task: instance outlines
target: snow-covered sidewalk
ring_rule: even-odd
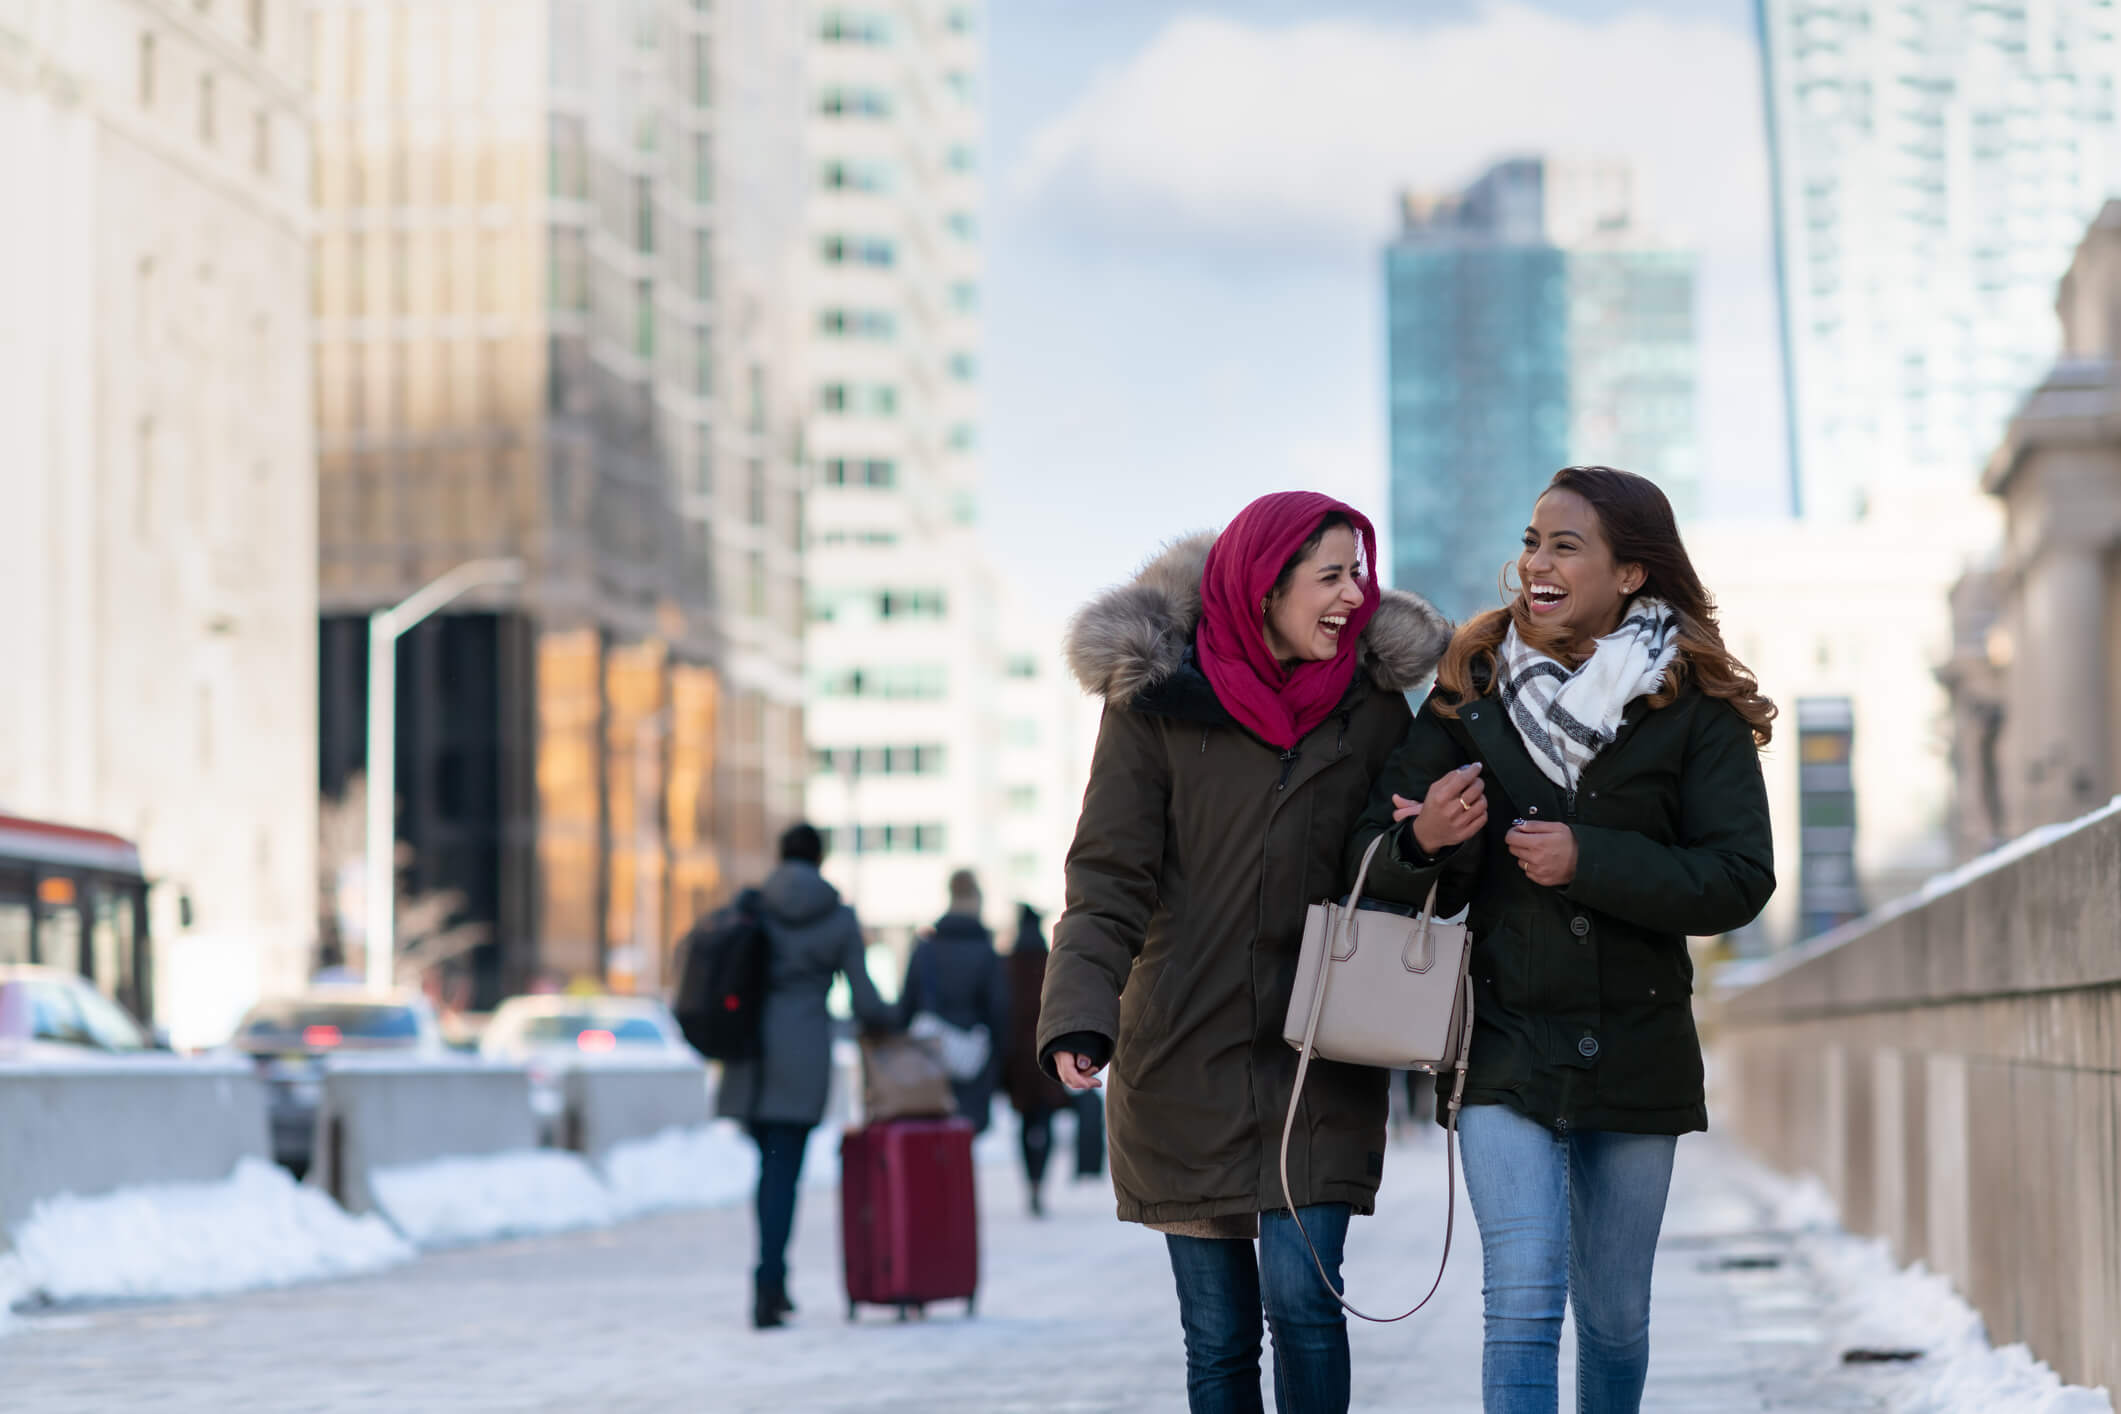
[[[1175,1414],[1184,1409],[1182,1349],[1162,1239],[1113,1221],[1106,1186],[1049,1181],[1050,1218],[1026,1217],[1006,1119],[982,1145],[983,1279],[978,1317],[967,1321],[948,1303],[909,1325],[871,1311],[850,1327],[841,1292],[830,1148],[821,1143],[798,1228],[792,1287],[802,1313],[791,1329],[755,1334],[744,1324],[752,1237],[748,1204],[670,1213],[603,1229],[430,1253],[375,1276],[183,1305],[66,1310],[28,1317],[0,1346],[11,1408],[98,1409],[147,1398],[164,1411],[574,1410],[586,1407],[654,1411],[1118,1411]],[[1914,1414],[2106,1414],[2104,1395],[2063,1389],[2020,1355],[1988,1351],[1964,1311],[1931,1279],[1894,1274],[1872,1246],[1817,1225],[1817,1196],[1778,1182],[1708,1138],[1685,1140],[1658,1276],[1650,1411],[1867,1410]],[[1479,1248],[1462,1205],[1460,1242],[1437,1304],[1403,1325],[1355,1329],[1356,1410],[1470,1414],[1479,1409]],[[1426,1133],[1392,1150],[1380,1213],[1353,1230],[1350,1296],[1386,1304],[1425,1289],[1442,1238],[1442,1143]],[[1845,1363],[1853,1348],[1921,1350],[1909,1364]]]

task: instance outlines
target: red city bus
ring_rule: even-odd
[[[0,814],[0,964],[32,962],[79,974],[144,1021],[152,1016],[152,969],[146,891],[138,850],[132,842],[110,833]]]

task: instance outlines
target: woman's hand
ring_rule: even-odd
[[[1424,853],[1434,856],[1477,835],[1487,823],[1487,809],[1480,763],[1476,762],[1441,776],[1431,787],[1423,801],[1416,803],[1394,795],[1395,821],[1413,817],[1415,840]]]
[[[1576,872],[1578,852],[1572,829],[1566,824],[1547,821],[1527,821],[1516,824],[1505,836],[1505,842],[1529,879],[1536,884],[1549,887],[1561,887],[1572,881]]]
[[[1056,1073],[1064,1086],[1072,1091],[1084,1091],[1102,1088],[1102,1082],[1098,1077],[1099,1068],[1091,1063],[1088,1057],[1075,1052],[1057,1051],[1052,1055]]]

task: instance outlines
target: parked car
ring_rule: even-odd
[[[251,1057],[267,1083],[274,1158],[300,1177],[306,1174],[312,1153],[316,1115],[322,1093],[322,1064],[327,1057],[342,1054],[403,1053],[411,1057],[441,1057],[447,1052],[432,1003],[416,992],[397,992],[378,997],[351,990],[328,989],[257,1003],[240,1023],[230,1045]]]
[[[651,997],[534,995],[507,999],[492,1015],[479,1042],[482,1056],[528,1067],[532,1102],[544,1144],[555,1145],[564,1104],[565,1073],[572,1067],[605,1055],[659,1055],[677,1059],[697,1060],[666,1004]]]
[[[74,1060],[104,1056],[134,1055],[160,1050],[153,1036],[117,1003],[101,993],[84,978],[61,969],[29,964],[0,965],[0,1060]]]

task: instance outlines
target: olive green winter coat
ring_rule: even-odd
[[[1245,731],[1220,704],[1192,653],[1208,538],[1177,545],[1130,584],[1088,607],[1070,630],[1069,655],[1079,681],[1107,701],[1077,836],[1067,862],[1066,912],[1055,928],[1036,1042],[1047,1069],[1057,1042],[1111,1060],[1110,1154],[1121,1219],[1159,1224],[1256,1213],[1282,1206],[1277,1154],[1297,1059],[1281,1037],[1308,905],[1342,891],[1342,849],[1368,797],[1372,779],[1404,736],[1411,715],[1402,694],[1426,677],[1447,640],[1447,623],[1415,596],[1390,592],[1363,634],[1361,666],[1336,711],[1286,756]],[[1289,1163],[1296,1203],[1342,1202],[1369,1213],[1383,1166],[1388,1073],[1320,1061],[1311,1068]]]
[[[1424,703],[1403,746],[1382,771],[1347,856],[1351,879],[1362,852],[1381,830],[1392,830],[1369,875],[1367,893],[1418,905],[1442,872],[1441,912],[1470,904],[1476,1020],[1465,1102],[1504,1103],[1552,1127],[1675,1135],[1707,1128],[1701,1052],[1691,1008],[1692,967],[1686,938],[1730,932],[1755,918],[1774,889],[1772,840],[1762,773],[1750,729],[1730,705],[1689,686],[1670,705],[1652,710],[1645,697],[1628,705],[1616,740],[1588,764],[1572,794],[1541,773],[1495,696],[1478,697],[1452,721]],[[1486,830],[1439,861],[1426,859],[1392,819],[1391,794],[1420,799],[1439,776],[1475,760],[1483,763],[1490,810]],[[1532,883],[1509,852],[1503,838],[1518,817],[1565,822],[1574,830],[1579,856],[1574,881],[1557,889]]]

